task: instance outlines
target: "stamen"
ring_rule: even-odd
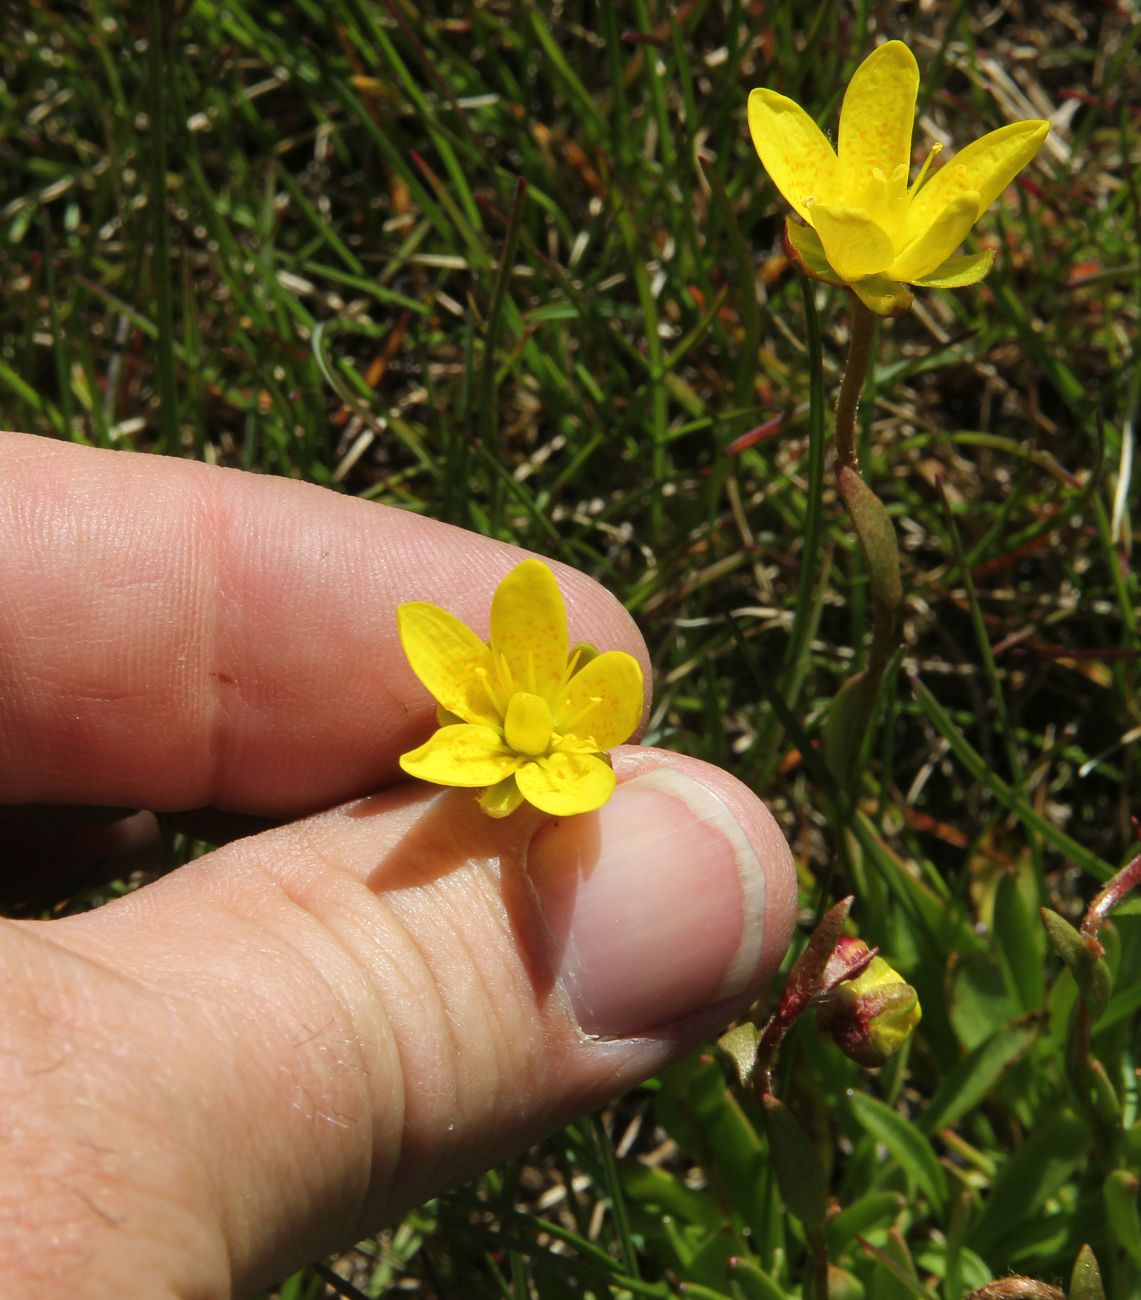
[[[561,734],[575,734],[575,725],[595,707],[602,703],[603,697],[596,696],[589,698],[588,702],[576,713],[567,719],[559,718],[558,723],[558,728]],[[586,737],[577,737],[581,740],[590,739]]]
[[[558,699],[573,676],[582,653],[581,648],[576,648],[569,658],[567,666],[555,689],[553,698]]]
[[[511,670],[505,655],[500,652],[498,666],[498,673],[500,682],[508,696],[515,694],[516,688]]]
[[[480,679],[488,698],[500,717],[504,716],[506,709],[506,697],[501,697],[494,688],[490,675],[486,669],[478,666],[475,670],[476,676]]]
[[[916,194],[922,184],[926,179],[933,161],[942,151],[943,146],[941,142],[936,141],[932,145],[930,150],[922,165],[919,173],[910,191],[910,195]]]

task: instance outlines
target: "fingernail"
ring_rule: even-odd
[[[606,1038],[625,1037],[663,1025],[743,992],[756,974],[761,955],[765,893],[765,872],[746,834],[727,804],[711,789],[677,770],[662,768],[621,783],[608,803],[596,813],[563,819],[546,826],[534,837],[528,855],[528,875],[541,919],[541,936],[550,977],[561,985],[583,1032]]]

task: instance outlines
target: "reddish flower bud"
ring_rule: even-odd
[[[879,1067],[904,1045],[921,1018],[921,1010],[916,992],[885,960],[874,955],[860,973],[835,985],[824,996],[818,1012],[818,1026],[822,1032],[829,1034],[845,1054],[865,1067]],[[849,942],[839,960],[852,965],[858,953]]]

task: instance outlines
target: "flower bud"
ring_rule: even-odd
[[[837,984],[826,994],[818,1012],[818,1025],[850,1058],[867,1067],[878,1067],[904,1046],[921,1017],[921,1010],[916,992],[886,961],[877,956],[872,959],[861,973]]]

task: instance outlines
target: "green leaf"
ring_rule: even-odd
[[[1085,937],[1060,915],[1047,908],[1041,908],[1040,915],[1051,945],[1073,975],[1092,1021],[1096,1022],[1108,1005],[1111,988],[1111,978],[1108,966],[1100,954],[1100,944]]]
[[[656,1103],[657,1119],[682,1148],[701,1156],[710,1178],[734,1213],[759,1242],[768,1240],[769,1231],[764,1192],[771,1179],[760,1137],[727,1085],[720,1065],[708,1056],[702,1059],[692,1057],[671,1068],[664,1076],[665,1085]]]
[[[829,705],[824,730],[824,752],[829,768],[839,782],[847,785],[855,763],[865,740],[879,679],[873,678],[864,670],[853,674],[844,681]]]
[[[852,1240],[877,1228],[890,1225],[906,1206],[905,1199],[897,1192],[881,1192],[869,1194],[855,1201],[830,1220],[827,1225],[826,1235],[829,1257],[836,1258]]]
[[[929,932],[932,942],[940,954],[982,954],[985,948],[963,908],[952,901],[943,884],[939,889],[926,881],[917,879],[913,871],[881,837],[872,820],[860,811],[855,815],[853,830],[869,860],[901,903],[905,912]]]
[[[889,1232],[885,1246],[881,1249],[868,1242],[863,1243],[866,1251],[876,1258],[878,1266],[873,1277],[871,1300],[905,1300],[912,1296],[920,1300],[938,1300],[920,1280],[905,1239],[899,1229],[893,1228]]]
[[[838,475],[839,491],[851,516],[867,565],[871,590],[875,601],[889,611],[895,611],[903,598],[896,530],[886,509],[876,494],[853,469],[844,465]]]
[[[727,1263],[727,1274],[731,1286],[740,1300],[788,1300],[788,1293],[775,1280],[750,1258],[741,1256],[734,1256]]]
[[[829,1264],[828,1269],[828,1285],[827,1300],[865,1300],[866,1290],[861,1280],[848,1270]]]
[[[799,1121],[782,1101],[770,1094],[762,1098],[770,1156],[784,1203],[788,1211],[801,1221],[811,1234],[823,1229],[827,1205],[827,1190],[823,1171],[815,1146]]]
[[[1013,871],[1003,873],[998,882],[994,912],[994,930],[999,957],[1022,1011],[1029,1013],[1041,1010],[1045,999],[1045,939],[1037,920],[1039,897],[1037,878],[1031,862],[1024,858]]]
[[[919,1121],[919,1126],[927,1135],[952,1126],[987,1097],[1011,1065],[1020,1059],[1038,1037],[1040,1026],[1037,1020],[1016,1020],[998,1030],[965,1057],[944,1077]]]
[[[883,1144],[910,1179],[925,1193],[940,1219],[945,1215],[949,1196],[946,1175],[928,1140],[913,1123],[879,1100],[863,1093],[854,1093],[848,1101],[859,1125],[872,1137]]]
[[[1004,782],[982,756],[970,744],[947,712],[918,678],[912,678],[912,687],[917,701],[938,733],[947,743],[956,757],[973,777],[988,789],[1001,805],[1017,815],[1059,853],[1101,880],[1108,880],[1114,873],[1113,868],[1041,815],[1027,799]]]
[[[1115,1169],[1108,1175],[1103,1186],[1103,1192],[1110,1232],[1113,1239],[1128,1255],[1134,1265],[1141,1266],[1141,1208],[1139,1204],[1139,1191],[1141,1187],[1141,1179],[1129,1169]]]
[[[721,1286],[727,1277],[729,1260],[741,1249],[741,1237],[729,1226],[724,1226],[709,1235],[692,1257],[686,1272],[686,1284],[695,1283],[712,1288]]]
[[[757,1026],[751,1021],[746,1021],[728,1030],[718,1039],[717,1046],[731,1058],[739,1084],[743,1089],[748,1087],[751,1081],[755,1065],[761,1034]]]
[[[1105,1300],[1105,1294],[1098,1262],[1090,1246],[1085,1243],[1078,1255],[1072,1272],[1066,1300]]]
[[[958,1251],[958,1287],[950,1288],[948,1280],[948,1247],[946,1242],[931,1241],[917,1254],[917,1264],[921,1272],[943,1279],[944,1295],[955,1298],[966,1297],[992,1280],[993,1274],[984,1261],[971,1250],[963,1248]]]
[[[660,1167],[631,1162],[622,1164],[619,1175],[623,1191],[628,1198],[645,1205],[651,1205],[685,1223],[697,1225],[711,1232],[723,1224],[724,1217],[709,1192],[688,1187],[678,1176]]]
[[[1003,1239],[1034,1223],[1042,1206],[1070,1177],[1076,1168],[1089,1157],[1091,1140],[1087,1126],[1073,1115],[1064,1114],[1043,1121],[1009,1159],[997,1176],[970,1237],[972,1248],[985,1257],[1005,1258],[1001,1245]]]
[[[1018,1011],[998,963],[989,955],[967,956],[958,962],[952,970],[949,1000],[949,1015],[956,1034],[964,1047],[972,1050],[980,1046],[996,1032],[1017,1018]]]

